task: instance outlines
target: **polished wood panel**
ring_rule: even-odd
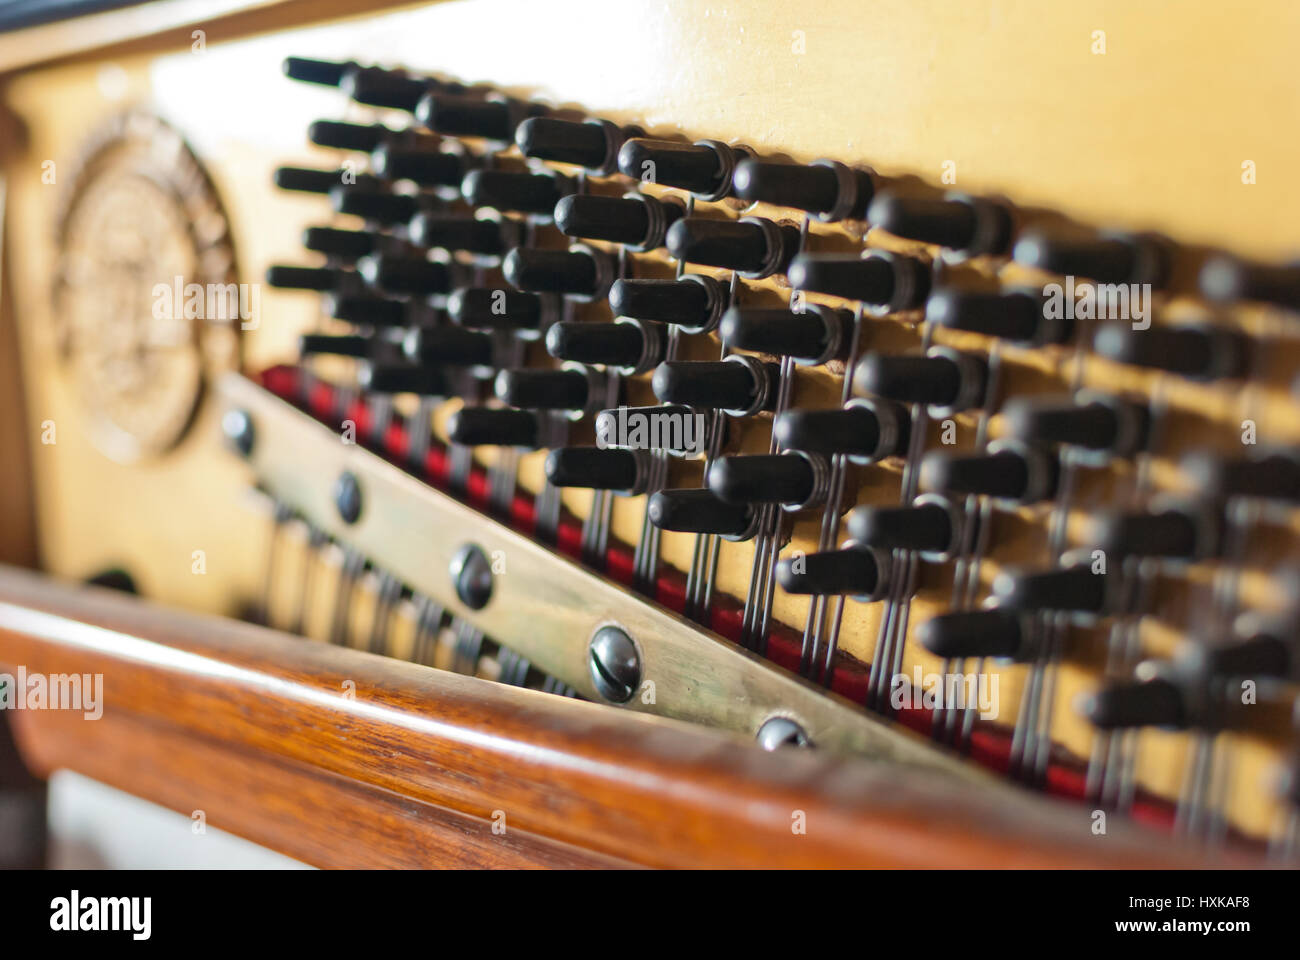
[[[88,730],[97,723],[158,726],[173,735],[246,751],[266,760],[310,769],[324,786],[336,777],[489,821],[503,813],[508,827],[651,867],[1189,866],[1197,862],[1150,835],[1115,825],[1107,837],[1092,836],[1089,811],[1048,801],[1026,812],[901,767],[800,752],[769,754],[731,737],[665,720],[549,696],[295,638],[246,624],[160,610],[124,595],[64,586],[23,571],[0,570],[0,662],[46,673],[102,673],[105,719],[29,725],[32,752],[47,764],[78,761],[77,741],[105,735]],[[300,805],[293,791],[252,792],[248,804],[298,818],[321,815],[321,798],[309,795]],[[133,786],[147,793],[156,773]],[[328,801],[347,805],[342,791]]]

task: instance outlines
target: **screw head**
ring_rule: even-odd
[[[491,563],[481,547],[473,543],[467,543],[458,550],[450,564],[449,571],[455,591],[462,602],[472,609],[478,610],[486,606],[492,595],[494,583]]]
[[[803,728],[791,718],[778,716],[770,718],[762,724],[757,735],[757,742],[764,750],[773,751],[782,747],[811,747],[811,742]]]
[[[353,524],[358,520],[362,509],[362,498],[358,479],[350,472],[344,472],[339,477],[335,485],[333,493],[335,504],[341,518],[348,524]]]
[[[247,457],[251,454],[255,439],[254,430],[251,418],[246,411],[239,409],[230,409],[224,413],[221,423],[222,431],[229,445],[242,456]]]
[[[624,703],[631,699],[641,681],[641,663],[638,649],[627,633],[615,626],[605,626],[598,630],[589,644],[589,670],[594,685],[603,698],[611,702]]]

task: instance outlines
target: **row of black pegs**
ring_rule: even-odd
[[[393,70],[291,57],[285,72],[296,80],[337,86],[357,103],[412,113],[418,124],[405,128],[318,120],[308,132],[314,144],[368,154],[370,173],[281,167],[275,181],[285,189],[327,194],[336,211],[365,219],[364,231],[310,227],[304,245],[329,257],[328,267],[271,267],[268,283],[323,292],[331,315],[358,328],[351,336],[305,336],[302,352],[343,354],[365,360],[360,386],[374,393],[477,396],[475,385],[489,376],[502,407],[465,406],[447,426],[452,443],[552,449],[545,470],[552,485],[650,494],[646,516],[660,529],[744,539],[754,536],[763,507],[803,510],[826,504],[832,457],[865,464],[909,452],[910,404],[939,419],[983,406],[990,396],[988,359],[940,346],[913,356],[866,352],[849,372],[857,396],[838,410],[777,409],[781,367],[753,356],[732,354],[712,362],[669,359],[667,330],[718,334],[728,347],[813,366],[850,357],[855,313],[802,301],[794,310],[740,306],[726,283],[697,273],[659,280],[629,277],[625,258],[582,242],[605,241],[635,252],[663,248],[679,262],[726,269],[746,280],[785,274],[792,288],[856,301],[871,315],[920,310],[931,325],[987,335],[1019,346],[1065,344],[1077,338],[1073,323],[1049,317],[1042,289],[933,288],[929,262],[895,252],[807,253],[800,228],[753,215],[726,220],[695,216],[694,203],[737,199],[799,209],[820,221],[860,220],[900,237],[940,246],[950,257],[1003,256],[1050,273],[1166,289],[1174,247],[1157,234],[1079,234],[1018,227],[1016,210],[1002,201],[953,193],[925,199],[885,189],[872,171],[826,160],[803,164],[769,161],[740,145],[648,139],[637,129],[591,119],[569,119],[542,105]],[[776,579],[787,592],[879,600],[898,550],[931,562],[947,560],[969,541],[967,496],[1013,506],[1053,500],[1061,482],[1063,457],[1096,466],[1147,451],[1154,414],[1144,401],[1082,391],[1068,396],[1014,398],[1002,406],[1004,436],[976,454],[929,453],[920,464],[920,497],[910,504],[852,510],[847,546],[779,562]],[[1211,559],[1223,554],[1226,506],[1243,498],[1300,503],[1300,456],[1289,450],[1235,456],[1194,453],[1184,463],[1196,495],[1139,512],[1104,512],[1095,525],[1096,547],[1112,558]],[[653,490],[651,461],[639,450],[565,446],[565,423],[580,416],[615,417],[607,377],[649,371],[659,413],[711,411],[738,418],[776,411],[773,429],[780,453],[713,458],[702,490]],[[942,614],[919,627],[920,643],[944,659],[989,658],[1028,661],[1039,655],[1029,618],[1045,613],[1095,618],[1139,612],[1116,562],[1103,574],[1085,560],[1041,570],[1007,571],[994,582],[995,607]],[[1102,690],[1086,709],[1101,728],[1210,726],[1220,721],[1208,689],[1224,677],[1246,675],[1300,681],[1294,620],[1244,621],[1231,640],[1204,647],[1199,655]],[[1091,348],[1110,359],[1207,381],[1243,377],[1251,365],[1252,342],[1240,332],[1208,324],[1135,327],[1121,320],[1094,329]],[[1199,274],[1200,293],[1211,302],[1257,301],[1300,310],[1300,265],[1269,266],[1218,255]],[[582,178],[546,168],[499,170],[493,154],[514,145],[530,160],[575,165],[593,176],[621,175],[687,192],[688,202],[632,191],[619,198],[585,193]],[[506,367],[503,336],[541,339],[561,370]],[[563,304],[607,299],[616,319],[612,324],[568,320]],[[549,221],[575,242],[566,250],[530,247],[530,225]],[[498,265],[512,289],[473,285],[484,264]],[[480,141],[482,153],[454,138]]]

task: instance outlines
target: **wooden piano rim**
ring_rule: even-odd
[[[1072,805],[1045,803],[1031,815],[914,770],[807,752],[766,753],[738,738],[668,720],[524,690],[349,649],[328,646],[248,624],[161,609],[124,595],[58,583],[29,572],[0,567],[0,663],[7,672],[104,674],[103,718],[87,721],[79,711],[12,711],[26,760],[41,773],[68,767],[186,813],[202,809],[209,823],[321,866],[994,867],[1180,867],[1206,864],[1162,838],[1114,821],[1107,837],[1093,837],[1089,812]],[[793,831],[800,810],[807,833]],[[505,834],[491,829],[504,813]]]

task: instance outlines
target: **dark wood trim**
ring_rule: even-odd
[[[504,810],[508,828],[631,863],[668,867],[921,867],[1194,866],[1169,839],[1113,823],[1108,837],[1093,837],[1087,809],[1010,792],[981,793],[915,770],[810,752],[766,753],[737,738],[667,720],[500,685],[347,649],[331,647],[233,621],[162,610],[121,594],[59,584],[24,571],[0,569],[0,662],[44,673],[100,673],[104,679],[104,719],[32,714],[30,751],[44,766],[65,764],[103,773],[86,754],[128,749],[104,745],[137,734],[143,725],[164,732],[132,762],[129,789],[177,806],[160,785],[167,773],[148,774],[150,753],[181,782],[204,783],[201,760],[215,747],[313,775],[321,786],[308,798],[251,788],[248,817],[230,828],[262,840],[333,808],[341,825],[366,814],[350,785],[360,785],[485,821]],[[168,760],[168,752],[185,752],[193,762]]]

